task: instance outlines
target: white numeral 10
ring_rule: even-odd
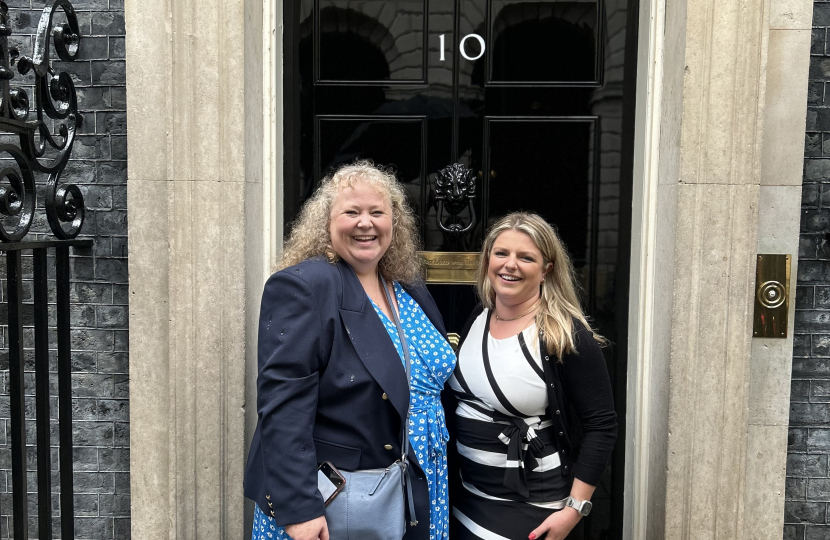
[[[485,51],[485,43],[483,38],[476,34],[468,34],[461,39],[459,46],[459,51],[464,58],[470,61],[474,61],[482,57]],[[480,44],[480,51],[477,56],[473,57],[470,56],[466,53],[465,44],[469,38],[475,39]],[[440,61],[445,61],[445,34],[441,34],[439,37],[440,45]]]

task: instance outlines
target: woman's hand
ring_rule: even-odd
[[[329,540],[329,535],[325,515],[302,523],[286,525],[284,530],[292,540]]]
[[[567,507],[552,514],[538,527],[532,531],[528,537],[531,540],[535,540],[540,538],[547,532],[546,540],[563,540],[577,524],[582,516],[573,508]]]

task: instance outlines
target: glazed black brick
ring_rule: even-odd
[[[816,105],[817,104],[821,104],[823,100],[824,88],[824,83],[820,82],[810,82],[808,85],[808,104]],[[809,111],[808,114],[809,117]]]
[[[95,309],[97,326],[100,328],[121,328],[126,329],[128,326],[128,311],[127,306],[97,306]]]
[[[109,60],[107,61],[92,61],[91,70],[91,84],[97,86],[118,84],[125,79],[125,71],[126,65],[124,61],[115,61]]]
[[[795,312],[795,323],[798,331],[821,332],[826,332],[830,333],[830,311],[816,310],[803,310]]]
[[[788,451],[806,451],[807,447],[807,428],[788,428]]]
[[[114,538],[114,528],[112,519],[103,517],[81,517],[75,519],[75,535],[77,540],[108,538],[106,539]]]
[[[784,528],[783,540],[804,540],[804,525],[785,525]]]
[[[808,483],[806,478],[793,478],[791,477],[786,479],[785,483],[786,487],[787,500],[794,501],[807,501],[807,485]]]
[[[806,500],[817,501],[830,501],[830,478],[809,478],[806,483],[807,488],[806,491]]]
[[[830,359],[826,358],[800,357],[794,357],[792,374],[793,378],[806,379],[830,379]]]
[[[113,163],[117,160],[127,160],[127,141],[126,136],[117,136],[113,135],[111,138],[112,146],[111,151],[111,155]],[[126,163],[124,163],[125,174],[126,172]]]
[[[99,12],[92,14],[91,23],[91,30],[93,35],[106,35],[110,36],[117,35],[125,35],[125,26],[123,13],[113,12]],[[123,80],[120,82],[123,84]]]
[[[830,270],[830,266],[827,262],[823,261],[804,260],[799,262],[797,275],[799,284],[825,283],[825,278]]]
[[[128,357],[127,353],[119,352],[99,352],[97,355],[97,369],[98,373],[124,374],[128,373]]]
[[[798,286],[796,289],[796,307],[802,309],[808,309],[814,307],[815,287],[809,286]],[[829,294],[827,300],[830,305],[830,296]]]
[[[109,55],[109,38],[105,36],[100,37],[87,37],[83,38],[83,47],[80,48],[77,59],[74,63],[77,63],[78,60],[107,60]]]
[[[825,522],[826,510],[826,504],[818,502],[785,501],[785,522],[792,523],[809,523],[820,524]]]
[[[814,2],[807,98],[806,130],[804,136],[804,158],[801,225],[798,252],[798,270],[796,278],[792,373],[790,397],[790,426],[788,434],[787,479],[786,484],[783,538],[787,540],[830,539],[827,508],[830,501],[830,471],[827,466],[830,453],[830,108],[825,99],[830,73],[830,58],[827,41],[830,24],[830,2]]]
[[[813,28],[830,26],[830,4],[819,2],[814,3],[813,16]]]
[[[817,379],[818,380],[806,381],[801,381],[810,383],[808,395],[809,401],[814,403],[823,402],[830,402],[830,381]],[[796,396],[790,399],[796,402]]]
[[[129,422],[129,401],[125,399],[117,399],[109,400],[99,399],[97,402],[97,412],[99,420]]]
[[[70,161],[60,179],[80,186],[88,210],[82,235],[95,241],[93,249],[74,250],[70,262],[73,283],[70,288],[72,327],[73,452],[76,508],[75,528],[77,540],[125,539],[130,537],[129,446],[129,403],[127,201],[126,88],[123,2],[118,0],[73,0],[83,38],[77,62],[54,62],[55,71],[66,71],[75,83],[80,114],[83,118]],[[10,459],[7,436],[8,428],[8,352],[0,349],[0,538],[9,538],[11,502],[9,497]],[[35,0],[10,0],[11,44],[31,56],[33,39],[45,3]],[[26,371],[26,408],[33,418],[33,373]],[[32,232],[48,233],[48,225],[41,213],[33,222]],[[5,320],[0,320],[0,345],[8,348]],[[25,423],[30,444],[34,442],[35,424],[30,420]],[[27,465],[33,472],[36,464],[34,446],[30,446]],[[24,298],[32,302],[32,282],[24,282]],[[32,329],[24,327],[24,345],[32,346]],[[31,74],[25,78],[18,76],[18,85],[31,85],[34,79]],[[5,284],[5,265],[0,263],[0,291]],[[56,406],[56,377],[52,375],[49,380]],[[37,520],[31,514],[32,536],[37,532]],[[31,275],[31,261],[24,260],[24,271]],[[27,351],[25,369],[31,369],[31,353]],[[31,492],[28,503],[34,510],[36,497]],[[57,469],[57,449],[53,449],[53,468]],[[26,322],[31,322],[31,307],[26,307]],[[53,493],[53,506],[57,512],[59,499]],[[51,354],[52,369],[56,367],[55,353]],[[28,481],[34,483],[36,475],[31,471]],[[50,282],[50,292],[54,295],[54,282]],[[38,196],[46,194],[40,186]],[[30,102],[34,95],[29,88]]]
[[[807,133],[805,137],[805,156],[822,156],[822,138],[821,133]]]
[[[98,260],[95,269],[95,280],[111,283],[127,283],[127,263],[126,259],[119,259],[109,258]]]
[[[827,464],[828,456],[824,455],[798,454],[790,454],[787,459],[787,475],[793,477],[826,477],[828,470]]]
[[[807,208],[816,206],[818,203],[818,191],[819,185],[813,184],[808,184],[803,187],[802,193],[802,206]]]
[[[127,235],[127,210],[112,210],[110,211],[96,213],[97,219],[98,230],[100,234],[109,236],[114,235]]]
[[[830,230],[830,209],[820,209],[806,209],[802,210],[801,228],[801,232],[816,232]]]
[[[811,54],[818,55],[824,55],[826,28],[815,28],[812,30],[811,43]]]
[[[111,161],[107,162],[102,162],[97,165],[99,178],[100,178],[102,183],[122,184],[126,184],[126,162],[122,161]],[[117,140],[116,145],[122,145],[121,138],[114,137],[112,138]],[[126,144],[126,140],[124,138],[124,148]],[[126,200],[126,192],[124,198]]]
[[[791,402],[808,402],[810,395],[810,385],[811,381],[801,380],[793,380],[791,383]]]
[[[115,538],[122,540],[131,540],[131,535],[130,522],[129,518],[114,518]]]
[[[824,403],[791,403],[790,412],[790,426],[799,426],[826,425],[830,420],[830,404]]]
[[[805,526],[804,530],[805,534],[804,540],[826,540],[830,539],[830,526],[825,525],[823,526]]]
[[[99,451],[99,466],[100,470],[104,471],[125,472],[129,471],[130,457],[130,452],[128,448],[101,448]]]
[[[121,135],[125,134],[127,129],[126,124],[126,113],[122,112],[105,111],[96,114],[96,133],[121,134]]]
[[[794,334],[794,356],[809,356],[811,348],[811,334]]]
[[[830,177],[830,159],[822,158],[814,158],[805,161],[804,170],[804,180],[808,182],[819,182],[828,180]],[[816,117],[814,129],[819,130],[830,129],[830,111],[825,112],[818,112]]]

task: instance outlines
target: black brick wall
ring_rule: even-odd
[[[830,2],[815,0],[810,65],[802,199],[802,212],[797,283],[788,456],[787,467],[784,540],[807,540],[830,539],[830,469],[827,464],[830,451],[830,160],[830,42]]]
[[[125,56],[123,0],[70,0],[76,8],[83,38],[78,60],[72,63],[54,62],[55,70],[71,73],[78,93],[79,107],[84,119],[73,153],[62,180],[80,186],[88,210],[82,236],[95,240],[93,249],[75,250],[72,257],[72,327],[74,478],[75,527],[77,539],[128,539],[130,535],[127,240],[126,189],[126,116]],[[0,464],[0,538],[8,538],[11,525],[11,461],[9,445],[8,353],[7,306],[0,305]],[[19,48],[22,55],[31,55],[34,35],[44,6],[53,0],[7,0],[13,32],[9,43]],[[36,468],[34,446],[28,446],[29,529],[32,538],[37,537]],[[26,379],[27,397],[27,444],[32,445],[35,439],[33,354],[27,349]],[[60,537],[58,495],[57,452],[54,448],[52,466],[54,537]],[[41,237],[49,230],[42,215],[32,226],[31,239]],[[5,256],[0,256],[0,293],[5,303]],[[24,301],[32,302],[32,283],[24,283]],[[14,82],[24,87],[34,79],[17,74]],[[24,329],[26,347],[33,345],[32,327]],[[24,324],[32,324],[32,308],[26,306]],[[24,259],[24,274],[31,275],[31,259]],[[53,374],[52,394],[57,396],[57,374]],[[57,422],[53,424],[53,445],[57,446]],[[55,419],[57,400],[53,396],[52,411]],[[29,90],[30,102],[34,105],[34,94]],[[54,301],[54,282],[50,282],[52,297]]]

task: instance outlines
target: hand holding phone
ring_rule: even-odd
[[[318,468],[318,489],[322,495],[326,506],[340,493],[345,485],[346,481],[342,474],[336,468],[332,463],[325,461]]]

